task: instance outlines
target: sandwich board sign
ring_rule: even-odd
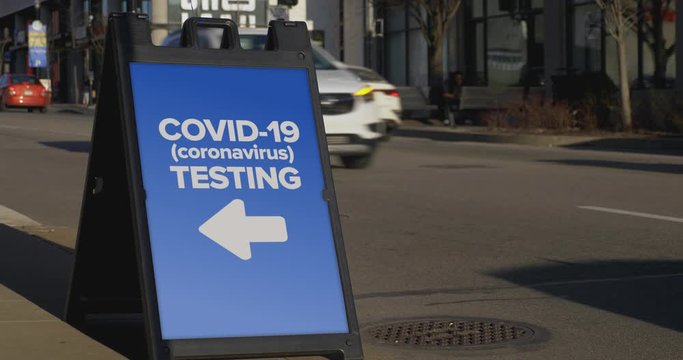
[[[350,285],[318,96],[314,64],[306,25],[302,22],[271,21],[265,51],[240,50],[238,28],[232,20],[193,18],[184,23],[182,48],[155,47],[150,41],[150,27],[146,15],[121,13],[110,16],[99,102],[96,111],[73,273],[67,304],[66,321],[127,356],[160,359],[189,358],[241,358],[279,356],[319,355],[334,359],[363,359],[360,338]],[[204,26],[224,29],[221,49],[198,48],[197,32]]]

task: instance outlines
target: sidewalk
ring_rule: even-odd
[[[123,357],[110,349],[83,334],[60,319],[63,315],[64,305],[73,255],[67,248],[53,244],[38,237],[0,223],[0,358],[5,359],[123,359]]]
[[[480,126],[458,126],[454,128],[442,125],[427,124],[412,120],[406,120],[396,132],[395,136],[422,138],[440,141],[484,142],[489,143],[514,144],[547,147],[562,147],[587,150],[620,151],[650,153],[674,155],[683,155],[683,136],[670,135],[666,136],[615,133],[591,135],[575,134],[568,135],[552,134],[534,134],[496,131]]]
[[[50,111],[59,112],[72,113],[88,115],[94,116],[95,112],[95,104],[90,105],[86,107],[81,104],[59,103],[54,103],[50,105]]]

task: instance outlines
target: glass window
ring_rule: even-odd
[[[602,67],[601,56],[602,37],[601,12],[597,5],[588,5],[584,6],[578,6],[574,8],[572,28],[573,28],[572,34],[573,42],[570,49],[571,59],[571,67],[577,70],[584,72],[600,71]]]
[[[385,22],[385,32],[399,31],[404,30],[405,26],[405,12],[403,6],[386,6]]]
[[[420,30],[412,30],[408,32],[409,40],[409,50],[408,54],[410,67],[409,68],[409,73],[408,84],[412,86],[428,86],[429,72],[429,65],[427,57],[423,55],[426,54],[428,50],[427,45]]]
[[[643,82],[645,86],[652,87],[672,87],[676,76],[675,59],[675,52],[673,46],[676,41],[676,33],[675,29],[676,11],[674,1],[661,1],[662,5],[658,12],[653,9],[653,1],[649,0],[644,0],[643,5],[645,13],[643,17],[644,22],[643,31],[643,52],[642,56],[643,62]]]
[[[483,17],[484,15],[484,2],[480,0],[476,1],[472,1],[472,16],[476,18],[479,17]]]
[[[486,80],[486,52],[484,48],[485,47],[484,28],[484,23],[480,22],[475,25],[476,41],[475,64],[476,75],[474,79],[474,84],[485,84]]]
[[[487,16],[506,15],[512,11],[516,11],[518,2],[517,0],[486,0],[487,2],[486,6]],[[482,1],[480,0],[473,0],[474,3]]]
[[[267,37],[266,35],[244,35],[240,34],[240,45],[242,49],[249,50],[260,50],[265,49]]]
[[[419,23],[416,19],[414,15],[417,13],[413,11],[419,11],[419,12],[421,16],[420,16],[426,24],[427,22],[425,18],[425,15],[421,8],[412,8],[415,10],[411,10],[408,15],[408,23],[409,29],[419,29]]]
[[[488,80],[489,86],[501,86],[516,85],[520,83],[521,71],[527,61],[527,21],[517,21],[509,17],[488,19],[487,50]]]
[[[394,33],[388,33],[385,35],[386,41],[387,53],[386,58],[389,60],[386,62],[387,70],[386,74],[389,82],[399,85],[406,85],[406,55],[405,36],[405,32],[396,32]]]

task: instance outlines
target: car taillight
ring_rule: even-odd
[[[9,87],[8,90],[9,94],[13,96],[14,95],[16,95],[16,91],[15,88],[11,87]]]
[[[399,92],[396,90],[387,90],[383,91],[389,96],[395,97],[399,97]]]

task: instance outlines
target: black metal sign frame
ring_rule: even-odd
[[[245,51],[240,48],[237,26],[231,20],[194,18],[187,21],[183,30],[183,48],[159,47],[152,45],[148,17],[142,14],[117,13],[110,16],[104,57],[103,74],[96,113],[81,214],[73,273],[67,301],[66,321],[129,357],[147,357],[153,359],[197,358],[242,358],[319,355],[336,360],[359,360],[363,358],[351,287],[318,95],[315,69],[308,32],[304,22],[272,21],[269,28],[266,51]],[[129,65],[133,62],[222,66],[238,66],[307,69],[326,191],[323,195],[328,203],[349,329],[349,334],[335,334],[166,340],[161,339],[160,324],[142,179]],[[201,27],[223,27],[223,40],[220,49],[205,49],[197,47],[197,30]],[[286,84],[278,84],[286,91]]]

